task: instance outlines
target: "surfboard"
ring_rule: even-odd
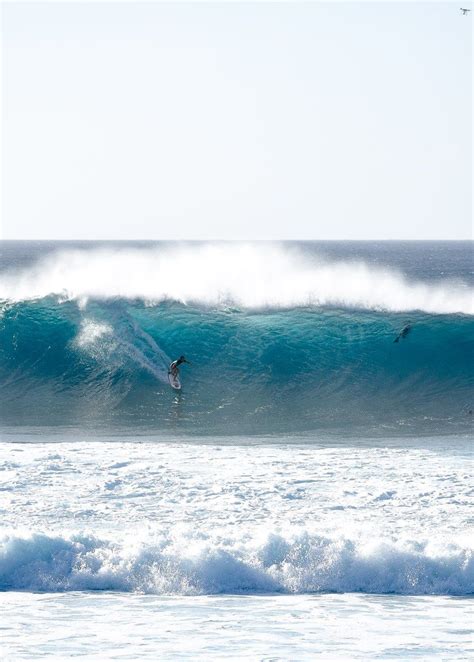
[[[176,390],[181,390],[181,383],[178,375],[174,375],[170,372],[168,372],[168,376],[169,382],[172,388]]]

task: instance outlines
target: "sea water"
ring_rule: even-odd
[[[82,243],[2,242],[0,278],[0,463],[2,659],[63,658],[78,655],[88,659],[469,659],[472,655],[472,598],[474,591],[472,528],[472,394],[474,343],[472,242],[223,243]],[[184,353],[192,364],[181,369],[183,391],[173,393],[167,381],[167,363]]]

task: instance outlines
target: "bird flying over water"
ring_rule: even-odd
[[[466,8],[460,8],[460,12],[461,11],[463,15],[467,15],[471,10]]]

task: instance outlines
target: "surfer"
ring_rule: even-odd
[[[173,377],[177,377],[179,374],[179,366],[184,363],[186,363],[190,364],[190,363],[182,354],[178,359],[170,363],[168,370],[168,373],[172,375]]]
[[[398,343],[400,339],[404,339],[408,334],[411,330],[411,328],[412,328],[410,323],[407,323],[402,329],[394,340],[394,343]]]

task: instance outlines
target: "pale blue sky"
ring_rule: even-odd
[[[472,17],[462,17],[458,6],[472,7],[470,2],[454,2],[160,3],[3,3],[2,152],[2,238],[169,239],[459,239],[471,237],[472,195]]]

